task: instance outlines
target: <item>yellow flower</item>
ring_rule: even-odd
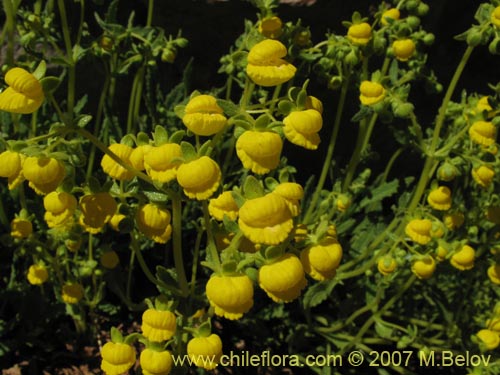
[[[0,154],[0,177],[4,177],[8,178],[8,186],[10,190],[11,190],[18,186],[24,179],[22,172],[22,166],[25,159],[25,156],[19,153],[7,150]]]
[[[216,198],[210,199],[208,206],[209,214],[217,220],[222,221],[225,215],[231,220],[236,220],[238,216],[238,207],[232,195],[231,191],[225,191]]]
[[[45,210],[44,218],[50,228],[57,227],[66,223],[72,219],[77,205],[77,199],[72,195],[65,192],[57,192],[53,191],[45,196],[43,202]]]
[[[142,171],[145,169],[144,158],[146,154],[150,151],[154,149],[154,147],[150,145],[146,144],[147,145],[141,145],[133,149],[129,157],[130,163],[134,168],[140,171]]]
[[[101,255],[100,260],[101,265],[105,268],[109,269],[113,269],[117,267],[119,263],[119,259],[118,255],[115,251],[111,250],[110,251],[106,251]]]
[[[433,220],[431,232],[430,230],[431,237],[436,238],[441,238],[443,237],[445,233],[445,229],[444,225],[441,221],[437,220],[435,221],[434,222]]]
[[[300,111],[294,111],[284,118],[283,122],[284,124],[283,130],[286,138],[293,144],[312,150],[316,150],[320,142],[320,138],[318,134],[322,127],[323,122],[321,113],[314,109],[307,109]]]
[[[126,169],[119,164],[106,154],[105,154],[101,161],[101,166],[104,172],[114,179],[121,181],[126,181],[131,180],[134,176],[133,172]],[[129,165],[131,164],[130,157],[132,153],[133,149],[131,147],[124,144],[115,143],[109,146],[108,149],[115,154],[122,160],[124,164]]]
[[[431,256],[426,256],[422,258],[413,261],[411,268],[412,272],[420,279],[425,280],[430,278],[433,274],[435,270],[436,266],[435,260]]]
[[[300,201],[303,197],[304,193],[303,189],[301,185],[293,182],[286,182],[278,185],[276,187],[273,191],[273,193],[277,194],[283,198],[284,198],[287,205],[293,217],[298,216],[300,212]]]
[[[435,209],[443,211],[447,210],[451,208],[451,192],[449,188],[445,186],[439,186],[439,187],[431,191],[428,196],[427,200],[430,206]]]
[[[177,181],[182,188],[187,197],[198,200],[204,200],[210,198],[220,185],[221,175],[221,171],[218,165],[214,160],[207,156],[202,156],[202,157],[182,164],[178,167],[177,174]]]
[[[46,282],[48,278],[48,272],[45,266],[41,265],[36,265],[36,264],[30,266],[28,271],[27,278],[30,284],[35,285],[40,285]]]
[[[214,307],[215,314],[231,320],[236,320],[241,318],[244,314],[248,312],[253,305],[253,297],[254,291],[252,282],[247,275],[222,276],[213,274],[206,284],[206,294],[211,306]]]
[[[282,22],[280,18],[276,16],[270,16],[272,17],[267,17],[261,20],[259,23],[258,29],[261,34],[267,38],[275,39],[279,37],[282,33]]]
[[[207,337],[195,337],[190,340],[187,345],[187,352],[192,362],[197,366],[208,370],[212,370],[216,368],[222,356],[222,342],[219,336],[215,334],[212,334]]]
[[[253,173],[260,174],[264,174],[276,168],[279,164],[283,143],[282,139],[277,133],[269,131],[262,131],[264,132],[247,130],[239,136],[236,142],[236,152],[245,169],[250,169]]]
[[[43,89],[39,81],[29,72],[21,68],[16,67],[9,70],[5,76],[5,82],[10,86],[0,93],[0,110],[14,113],[27,114],[35,112],[41,105],[43,103],[44,97]]]
[[[340,194],[342,195],[339,195],[335,202],[336,207],[340,212],[344,212],[351,206],[352,202],[351,198],[348,196],[344,194]]]
[[[169,143],[156,147],[154,147],[144,155],[144,164],[147,174],[154,180],[161,182],[168,182],[175,179],[178,166],[181,162],[174,160],[182,157],[182,153],[180,145],[173,143]]]
[[[80,198],[80,205],[81,215],[78,222],[83,226],[86,231],[93,234],[99,233],[107,222],[108,222],[117,210],[117,204],[113,197],[107,192],[102,192],[98,193],[85,195]]]
[[[395,8],[391,8],[385,11],[384,11],[381,17],[381,23],[383,26],[387,26],[389,23],[388,24],[388,19],[397,20],[399,20],[400,16],[400,12],[399,9]]]
[[[169,211],[161,208],[153,204],[149,203],[140,207],[137,211],[136,216],[136,220],[138,228],[142,233],[157,243],[165,243],[170,239],[172,231],[171,220],[171,215]]]
[[[302,264],[297,256],[288,253],[283,255],[272,263],[263,266],[259,269],[258,276],[258,281],[259,285],[274,302],[290,302],[300,296],[302,289],[306,288],[307,282]]]
[[[481,121],[475,121],[471,126],[468,131],[470,137],[472,141],[483,146],[489,146],[495,143],[496,133],[496,127],[491,122]]]
[[[240,207],[238,224],[242,232],[251,242],[270,245],[276,245],[282,242],[287,238],[293,227],[292,215],[285,200],[277,194],[271,193],[264,196],[248,200]]]
[[[371,27],[368,23],[364,22],[363,23],[355,24],[351,25],[348,30],[347,37],[351,42],[357,45],[365,45],[371,40],[372,36],[372,31]]]
[[[297,68],[283,59],[287,54],[287,49],[281,42],[270,39],[266,39],[253,46],[249,52],[247,59],[248,63],[246,71],[250,79],[256,84],[267,87],[279,85],[288,81],[295,75]]]
[[[398,60],[402,61],[406,61],[410,59],[413,55],[415,51],[416,47],[414,41],[411,39],[404,39],[400,40],[395,40],[392,45],[392,48],[395,56]]]
[[[490,19],[492,23],[496,28],[500,28],[500,6],[498,6],[492,11]]]
[[[32,233],[33,231],[33,227],[31,221],[24,219],[18,218],[14,218],[11,222],[11,235],[12,237],[20,239],[29,237]]]
[[[407,224],[405,228],[405,233],[414,241],[422,245],[424,245],[431,241],[432,238],[430,233],[432,228],[432,222],[428,219],[414,219]]]
[[[386,255],[386,256],[379,258],[378,262],[377,263],[377,268],[380,273],[385,276],[389,275],[395,271],[397,267],[397,263],[395,259],[391,256],[390,255]]]
[[[101,348],[101,358],[102,356],[101,368],[106,375],[121,375],[126,372],[136,363],[136,353],[133,347],[129,345],[121,343],[108,342]]]
[[[465,245],[450,258],[450,264],[457,269],[462,271],[472,269],[474,265],[475,255],[475,251],[471,246]]]
[[[195,134],[197,135],[206,136],[214,135],[223,129],[227,123],[227,119],[223,114],[223,110],[217,103],[215,97],[208,95],[199,95],[192,98],[185,107],[185,114],[182,120],[185,126]]]
[[[317,98],[313,96],[309,95],[306,99],[305,106],[306,109],[313,109],[317,111],[321,114],[323,113],[323,105],[321,101]]]
[[[63,163],[53,158],[45,157],[27,157],[24,162],[22,171],[24,176],[29,182],[29,186],[38,194],[42,195],[54,191],[64,178],[66,173]]]
[[[79,302],[83,297],[84,295],[84,291],[82,285],[77,283],[68,283],[70,284],[65,284],[62,288],[62,294],[61,296],[63,301],[68,304],[75,304]]]
[[[359,98],[362,104],[368,106],[373,105],[383,100],[385,96],[385,89],[381,84],[377,82],[367,81],[363,81],[360,86],[360,94]]]
[[[121,221],[127,217],[126,215],[118,213],[115,213],[108,222],[110,226],[113,230],[117,231],[121,230],[119,228]]]
[[[176,331],[176,316],[171,311],[151,309],[151,308],[145,311],[142,316],[142,330],[143,334],[148,340],[158,342],[166,341],[173,337]]]
[[[500,264],[494,264],[489,267],[487,271],[487,274],[492,283],[499,285],[500,285]]]
[[[441,246],[438,246],[435,252],[435,258],[439,261],[441,262],[445,260],[448,253],[448,251],[445,247]]]
[[[143,375],[168,375],[173,367],[173,361],[172,356],[170,352],[166,350],[162,351],[157,351],[147,348],[141,352],[140,359],[140,363]]]
[[[488,96],[482,96],[478,101],[476,105],[476,109],[480,112],[487,111],[492,111],[492,107],[490,105],[488,101]]]
[[[321,281],[333,278],[341,261],[343,253],[341,245],[334,239],[328,236],[317,244],[309,246],[301,252],[300,257],[304,270],[308,274],[315,280]]]
[[[500,344],[500,337],[498,333],[489,329],[481,329],[476,335],[480,340],[485,349],[490,350],[496,349]]]
[[[472,176],[476,183],[485,188],[487,188],[491,183],[495,174],[494,170],[490,168],[491,167],[484,165],[482,165],[472,170]]]
[[[459,212],[453,212],[455,213],[451,213],[444,215],[443,220],[443,221],[445,225],[449,230],[453,230],[463,225],[465,218],[463,213]]]

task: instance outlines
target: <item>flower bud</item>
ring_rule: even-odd
[[[439,180],[446,181],[452,181],[459,173],[458,168],[449,162],[446,161],[440,165],[437,171],[437,176]]]

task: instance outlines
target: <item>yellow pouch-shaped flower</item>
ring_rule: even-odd
[[[48,273],[47,268],[41,265],[31,265],[29,268],[27,276],[28,282],[33,285],[40,285],[46,282],[48,278]]]
[[[472,269],[474,265],[475,255],[475,251],[471,246],[465,245],[450,258],[450,264],[457,269],[462,271]]]
[[[287,139],[292,143],[310,150],[316,150],[320,142],[320,138],[317,133],[322,129],[323,122],[321,113],[313,109],[307,109],[302,111],[294,111],[284,118],[283,122],[284,124],[283,130]]]
[[[154,147],[144,155],[144,164],[147,174],[154,180],[161,182],[168,182],[175,179],[180,161],[175,161],[176,158],[182,158],[182,153],[180,145],[173,143],[168,143],[157,147]]]
[[[487,350],[492,350],[497,348],[500,344],[500,337],[498,333],[489,329],[481,329],[476,335]]]
[[[0,93],[0,110],[21,114],[29,114],[35,112],[41,105],[43,103],[44,97],[43,89],[39,81],[29,72],[19,67],[16,67],[9,70],[5,76],[5,82],[10,86]]]
[[[216,275],[212,275],[206,285],[206,294],[210,303],[214,308],[215,314],[231,320],[236,320],[241,318],[253,305],[253,296],[254,292],[252,282],[247,275],[224,276]]]
[[[29,237],[32,233],[33,231],[33,227],[31,221],[24,219],[18,218],[14,218],[11,222],[11,233],[10,233],[12,237],[20,239]]]
[[[291,182],[286,182],[278,185],[273,191],[273,193],[277,194],[283,198],[284,198],[287,205],[293,217],[299,216],[300,210],[300,201],[303,197],[304,193],[302,186],[299,184]]]
[[[126,169],[115,161],[109,156],[105,154],[101,161],[101,166],[104,172],[114,179],[121,181],[126,181],[131,180],[134,176],[133,172]],[[131,147],[124,144],[115,143],[109,146],[109,150],[115,154],[127,165],[131,165],[130,157],[132,153],[133,149]]]
[[[29,186],[38,194],[42,195],[54,191],[64,178],[66,173],[63,163],[53,158],[45,157],[27,157],[24,162],[22,172],[24,176],[29,182]]]
[[[429,193],[427,201],[432,208],[443,211],[450,209],[452,201],[451,198],[451,192],[449,188],[445,186],[441,186],[434,190]]]
[[[267,38],[274,39],[279,38],[282,33],[282,22],[280,18],[276,16],[270,16],[272,17],[267,17],[261,20],[258,27],[259,32]]]
[[[187,352],[192,362],[198,367],[208,370],[212,370],[216,368],[222,356],[222,342],[219,336],[215,334],[212,334],[207,337],[195,337],[190,340],[187,345]]]
[[[171,220],[171,215],[169,211],[161,208],[153,204],[148,203],[148,204],[142,206],[137,210],[136,217],[136,221],[139,231],[157,243],[165,243],[170,239],[172,231]]]
[[[144,158],[147,153],[153,149],[153,146],[149,145],[142,145],[133,149],[129,157],[130,163],[134,168],[142,172],[145,168],[144,162]]]
[[[490,19],[492,23],[496,28],[500,29],[500,6],[498,6],[492,11]]]
[[[413,261],[411,268],[412,272],[420,279],[425,280],[429,279],[435,271],[436,267],[435,259],[430,256],[426,256],[423,258]]]
[[[308,247],[302,251],[300,256],[304,271],[316,280],[321,281],[333,278],[341,261],[343,253],[341,245],[334,239],[330,237],[327,237],[319,243]]]
[[[141,352],[140,359],[141,368],[144,375],[168,375],[173,367],[173,361],[171,353],[167,350],[163,351],[157,351],[147,348]]]
[[[195,134],[202,136],[208,136],[216,134],[224,128],[227,123],[227,119],[223,114],[223,110],[217,103],[215,97],[208,95],[199,95],[192,98],[185,107],[185,114],[182,120],[186,127]]]
[[[424,245],[431,241],[432,237],[431,238],[432,222],[428,219],[414,219],[407,224],[405,228],[405,233],[414,241],[422,245]]]
[[[8,188],[11,190],[15,188],[24,180],[24,176],[22,172],[22,168],[25,158],[25,156],[19,153],[7,150],[0,154],[0,177],[8,177]]]
[[[232,195],[231,191],[225,191],[216,198],[210,199],[208,207],[209,213],[211,216],[217,220],[222,221],[225,215],[231,220],[236,220],[238,216],[239,209]]]
[[[117,204],[113,197],[108,192],[101,192],[99,193],[86,195],[80,198],[80,205],[81,215],[78,222],[83,226],[86,231],[93,234],[99,233],[107,222],[108,222],[117,210]]]
[[[496,127],[491,122],[481,121],[475,121],[469,129],[469,135],[472,141],[483,146],[489,146],[495,143],[496,135]]]
[[[101,358],[102,356],[101,368],[106,375],[120,375],[127,372],[135,363],[136,359],[136,353],[133,347],[128,344],[108,342],[101,348]]]
[[[281,137],[276,133],[268,131],[260,132],[247,130],[236,140],[236,153],[245,168],[250,170],[254,173],[259,174],[264,174],[276,168],[279,164],[283,143]]]
[[[377,268],[380,273],[385,276],[389,275],[395,271],[397,267],[397,263],[395,259],[391,256],[390,255],[386,255],[386,256],[380,258],[377,263]]]
[[[491,183],[495,174],[494,170],[489,167],[490,166],[483,165],[473,169],[471,173],[473,178],[476,183],[485,188],[487,188]]]
[[[393,52],[396,58],[400,61],[406,61],[410,59],[413,55],[416,49],[415,42],[411,39],[403,39],[401,40],[397,40],[393,42],[392,46]]]
[[[142,316],[142,328],[143,334],[148,340],[158,342],[169,340],[175,334],[176,328],[176,316],[170,311],[165,311],[153,309],[147,309]]]
[[[62,287],[62,294],[61,296],[63,301],[68,304],[75,304],[77,303],[83,298],[84,294],[84,290],[81,284],[75,283],[69,283],[71,284],[67,284]]]
[[[354,24],[349,27],[347,37],[351,42],[357,45],[365,45],[371,40],[372,36],[372,28],[368,23],[364,22],[358,24]]]
[[[185,194],[191,199],[204,200],[210,198],[219,187],[221,176],[221,172],[219,166],[214,160],[207,156],[203,156],[198,159],[181,164],[178,168],[177,175],[177,181],[183,189]]]
[[[381,84],[377,82],[367,81],[363,81],[360,86],[360,94],[359,98],[362,104],[368,106],[378,103],[384,99],[385,95],[385,89]]]
[[[500,265],[498,264],[494,264],[489,267],[487,271],[487,274],[491,282],[495,284],[500,285]]]
[[[64,192],[51,192],[45,196],[43,201],[45,210],[44,218],[50,228],[56,227],[65,223],[72,219],[72,218],[77,206],[77,202],[76,198],[72,195],[68,193]]]
[[[400,12],[399,9],[395,8],[390,8],[382,13],[381,19],[381,23],[383,26],[387,26],[389,24],[387,20],[390,19],[395,20],[399,20],[400,16]]]

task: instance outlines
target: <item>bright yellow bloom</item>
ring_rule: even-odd
[[[300,257],[304,270],[308,274],[315,280],[321,281],[333,278],[341,261],[343,253],[341,245],[334,239],[328,236],[317,244],[309,246],[301,252]]]
[[[426,256],[422,258],[413,261],[411,268],[412,272],[420,279],[425,280],[430,278],[433,274],[436,268],[436,264],[434,259],[430,256]]]
[[[236,220],[238,216],[239,209],[232,195],[231,191],[225,191],[216,198],[210,199],[208,206],[209,214],[217,220],[222,221],[225,215],[231,220]]]
[[[22,166],[25,160],[25,156],[19,153],[10,150],[6,150],[0,154],[0,177],[4,177],[8,178],[8,186],[10,190],[11,190],[18,186],[24,179],[22,172]]]
[[[57,227],[66,223],[72,219],[77,206],[77,199],[72,195],[65,192],[57,192],[53,191],[45,196],[43,202],[45,210],[44,218],[50,228]]]
[[[378,103],[384,99],[385,95],[385,89],[381,84],[377,82],[367,81],[363,81],[360,86],[360,94],[359,98],[362,104],[368,106]]]
[[[203,156],[199,158],[182,164],[178,167],[177,174],[177,181],[182,188],[187,197],[198,200],[204,200],[210,198],[220,185],[221,175],[221,171],[219,166],[214,160],[207,156]]]
[[[108,342],[101,348],[101,358],[102,356],[101,368],[106,375],[121,375],[129,370],[136,363],[136,353],[133,347],[128,344]]]
[[[141,145],[133,149],[129,157],[130,163],[134,168],[140,171],[142,171],[145,169],[144,158],[147,153],[148,153],[155,148],[154,147],[148,144],[144,144],[146,145]]]
[[[492,350],[497,348],[500,344],[500,337],[498,333],[489,329],[481,329],[476,335],[487,350]]]
[[[486,324],[487,328],[497,333],[498,334],[500,334],[500,320],[498,317],[498,313],[497,309],[495,309],[494,314],[495,314],[495,318],[493,319],[488,319],[486,322]]]
[[[491,168],[490,167],[485,165],[482,165],[472,170],[472,176],[476,183],[485,188],[487,188],[491,183],[495,175],[495,171]]]
[[[445,186],[439,186],[439,187],[431,191],[428,196],[427,200],[430,206],[434,209],[444,211],[450,209],[452,201],[451,198],[451,192],[449,188]]]
[[[487,274],[492,283],[499,285],[500,285],[500,264],[494,264],[489,267],[487,271]]]
[[[245,237],[255,243],[260,243],[270,245],[276,245],[282,242],[287,238],[293,227],[292,215],[285,200],[277,194],[270,193],[264,196],[248,200],[240,207],[238,224]]]
[[[393,52],[396,58],[400,61],[406,61],[410,59],[413,55],[415,51],[416,47],[414,41],[411,39],[403,39],[401,40],[395,40],[392,45]]]
[[[490,19],[492,23],[496,28],[500,29],[500,6],[498,6],[492,11]]]
[[[101,161],[101,166],[104,172],[114,179],[121,181],[126,181],[131,180],[134,176],[133,172],[126,169],[119,164],[106,154],[105,154]],[[124,144],[115,143],[109,146],[108,149],[115,154],[122,160],[125,165],[131,165],[130,157],[132,153],[133,149],[131,147]]]
[[[117,204],[113,197],[107,192],[100,192],[98,193],[85,195],[80,198],[80,207],[81,215],[79,219],[79,222],[87,232],[94,234],[99,233],[107,222],[110,220],[117,210]]]
[[[488,101],[488,96],[482,96],[478,101],[476,105],[476,109],[480,112],[487,111],[492,111],[492,107],[490,105]]]
[[[236,142],[236,152],[245,169],[250,169],[253,173],[260,174],[264,174],[277,167],[280,161],[281,152],[283,146],[283,142],[281,138],[277,133],[269,131],[262,131],[264,132],[247,130],[239,136]]]
[[[12,237],[20,239],[29,237],[32,233],[33,231],[33,227],[31,221],[24,219],[18,218],[14,218],[11,222],[11,233],[10,233]]]
[[[178,166],[180,161],[174,159],[179,159],[182,157],[182,153],[180,145],[173,143],[168,143],[157,147],[154,147],[144,155],[144,164],[147,174],[154,180],[161,182],[168,182],[175,179]]]
[[[383,26],[387,26],[389,23],[388,24],[388,19],[397,20],[399,20],[400,16],[400,12],[399,9],[395,8],[391,8],[385,11],[384,11],[381,17],[381,23]]]
[[[22,171],[24,176],[29,182],[29,186],[38,194],[42,195],[54,191],[64,178],[66,173],[63,163],[53,158],[45,157],[27,157],[24,162]]]
[[[217,103],[215,97],[208,95],[199,95],[192,98],[185,107],[185,114],[182,120],[185,126],[195,134],[202,136],[208,136],[216,134],[224,128],[227,123],[227,119],[223,114],[223,110]]]
[[[106,251],[102,254],[100,258],[100,262],[103,267],[107,269],[113,269],[117,267],[119,263],[119,259],[118,255],[115,251],[111,250],[110,251]]]
[[[309,95],[306,97],[305,109],[313,109],[317,111],[321,114],[323,113],[323,103],[317,98],[313,96]]]
[[[472,269],[474,265],[475,255],[475,251],[471,246],[465,245],[450,258],[450,264],[454,267],[461,271],[466,270]]]
[[[472,141],[483,146],[489,146],[495,143],[496,135],[496,129],[495,125],[491,122],[481,121],[475,121],[471,126],[468,131],[470,137]]]
[[[38,80],[29,72],[19,67],[16,67],[9,70],[5,76],[5,82],[10,86],[0,93],[0,110],[13,113],[26,114],[35,112],[41,105],[44,99],[44,95],[42,86]]]
[[[75,304],[77,303],[83,298],[84,294],[84,290],[81,284],[75,283],[68,283],[70,284],[65,284],[62,288],[62,292],[61,296],[63,301],[68,304]]]
[[[126,215],[118,213],[115,213],[108,222],[111,228],[116,231],[119,231],[120,222],[127,217]]]
[[[169,211],[159,207],[154,204],[149,203],[140,207],[137,211],[136,216],[136,220],[138,228],[142,233],[157,243],[165,243],[170,239],[172,231],[171,220],[171,215]]]
[[[167,350],[161,351],[157,351],[147,348],[141,352],[140,357],[140,363],[143,375],[168,375],[173,367],[173,361],[171,353]]]
[[[372,28],[368,23],[364,22],[363,23],[355,24],[351,25],[348,30],[347,37],[351,42],[357,45],[365,45],[371,40],[372,36]]]
[[[145,311],[142,316],[142,326],[141,326],[143,334],[148,340],[158,342],[166,341],[173,337],[176,331],[176,315],[170,311],[152,309],[150,308]]]
[[[208,370],[212,370],[216,368],[222,356],[222,342],[219,336],[215,334],[212,334],[207,337],[195,337],[190,340],[187,345],[187,352],[192,362],[197,366]]]
[[[465,218],[463,213],[459,212],[455,212],[453,213],[445,214],[443,218],[443,221],[445,225],[449,230],[453,230],[463,225]]]
[[[282,43],[276,40],[266,39],[253,46],[249,52],[247,59],[248,63],[246,71],[250,79],[255,83],[262,86],[276,86],[290,80],[296,73],[297,68],[283,59],[287,54],[287,49]]]
[[[431,241],[432,238],[430,233],[432,228],[432,222],[428,219],[414,219],[407,224],[405,228],[405,233],[414,241],[422,245],[424,245]]]
[[[277,194],[283,198],[284,198],[287,205],[293,217],[298,216],[300,212],[300,201],[304,195],[304,191],[301,185],[293,182],[287,182],[277,185],[273,191],[273,193]]]
[[[448,251],[445,247],[441,246],[438,246],[435,252],[435,258],[439,261],[441,262],[445,260],[448,253]]]
[[[46,282],[48,278],[48,272],[45,266],[41,265],[36,265],[36,264],[30,266],[28,271],[27,278],[30,284],[35,285],[40,285]]]
[[[380,273],[385,276],[389,275],[395,271],[397,267],[397,263],[395,259],[391,256],[390,255],[386,255],[386,256],[379,258],[378,262],[377,263],[377,268]]]
[[[253,305],[253,297],[254,291],[252,282],[247,275],[222,276],[213,274],[206,284],[206,294],[211,306],[214,307],[215,314],[231,320],[236,320],[241,318],[244,314],[248,312]]]
[[[323,122],[321,113],[314,109],[307,109],[300,111],[294,111],[285,117],[283,121],[284,125],[283,130],[286,138],[293,144],[312,150],[316,150],[320,142],[320,138],[318,134],[322,127]]]
[[[267,38],[273,39],[277,39],[282,33],[282,22],[280,18],[276,16],[270,16],[272,17],[267,17],[261,20],[259,23],[258,29],[261,34]]]

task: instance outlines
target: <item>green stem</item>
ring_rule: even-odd
[[[212,231],[207,201],[206,200],[202,202],[203,209],[204,219],[207,236],[207,249],[211,259],[220,270],[221,263],[217,249],[214,241],[214,237]]]
[[[148,5],[147,17],[146,26],[149,27],[152,25],[153,14],[154,8],[154,0],[149,0]]]
[[[385,183],[392,168],[394,163],[403,151],[405,149],[402,147],[398,149],[394,153],[389,160],[385,169],[382,176],[381,183],[381,184]]]
[[[129,264],[129,268],[127,276],[126,292],[125,297],[128,301],[131,301],[131,294],[132,278],[132,274],[134,266],[135,260],[135,252],[131,252],[130,255]]]
[[[16,11],[13,6],[12,0],[3,0],[4,11],[6,16],[6,20],[5,29],[7,36],[6,65],[13,66],[14,62],[14,41],[15,21],[15,17]]]
[[[73,114],[75,99],[76,68],[74,59],[73,58],[73,49],[70,36],[69,27],[66,11],[64,0],[58,0],[58,6],[60,14],[62,26],[63,36],[64,41],[66,50],[68,67],[68,82],[67,103],[67,107],[68,119],[72,124],[73,118]]]
[[[180,196],[172,191],[169,195],[172,202],[172,215],[173,237],[173,247],[175,268],[177,273],[178,281],[182,296],[187,297],[189,294],[189,288],[184,267],[182,252],[182,211],[181,200]]]

